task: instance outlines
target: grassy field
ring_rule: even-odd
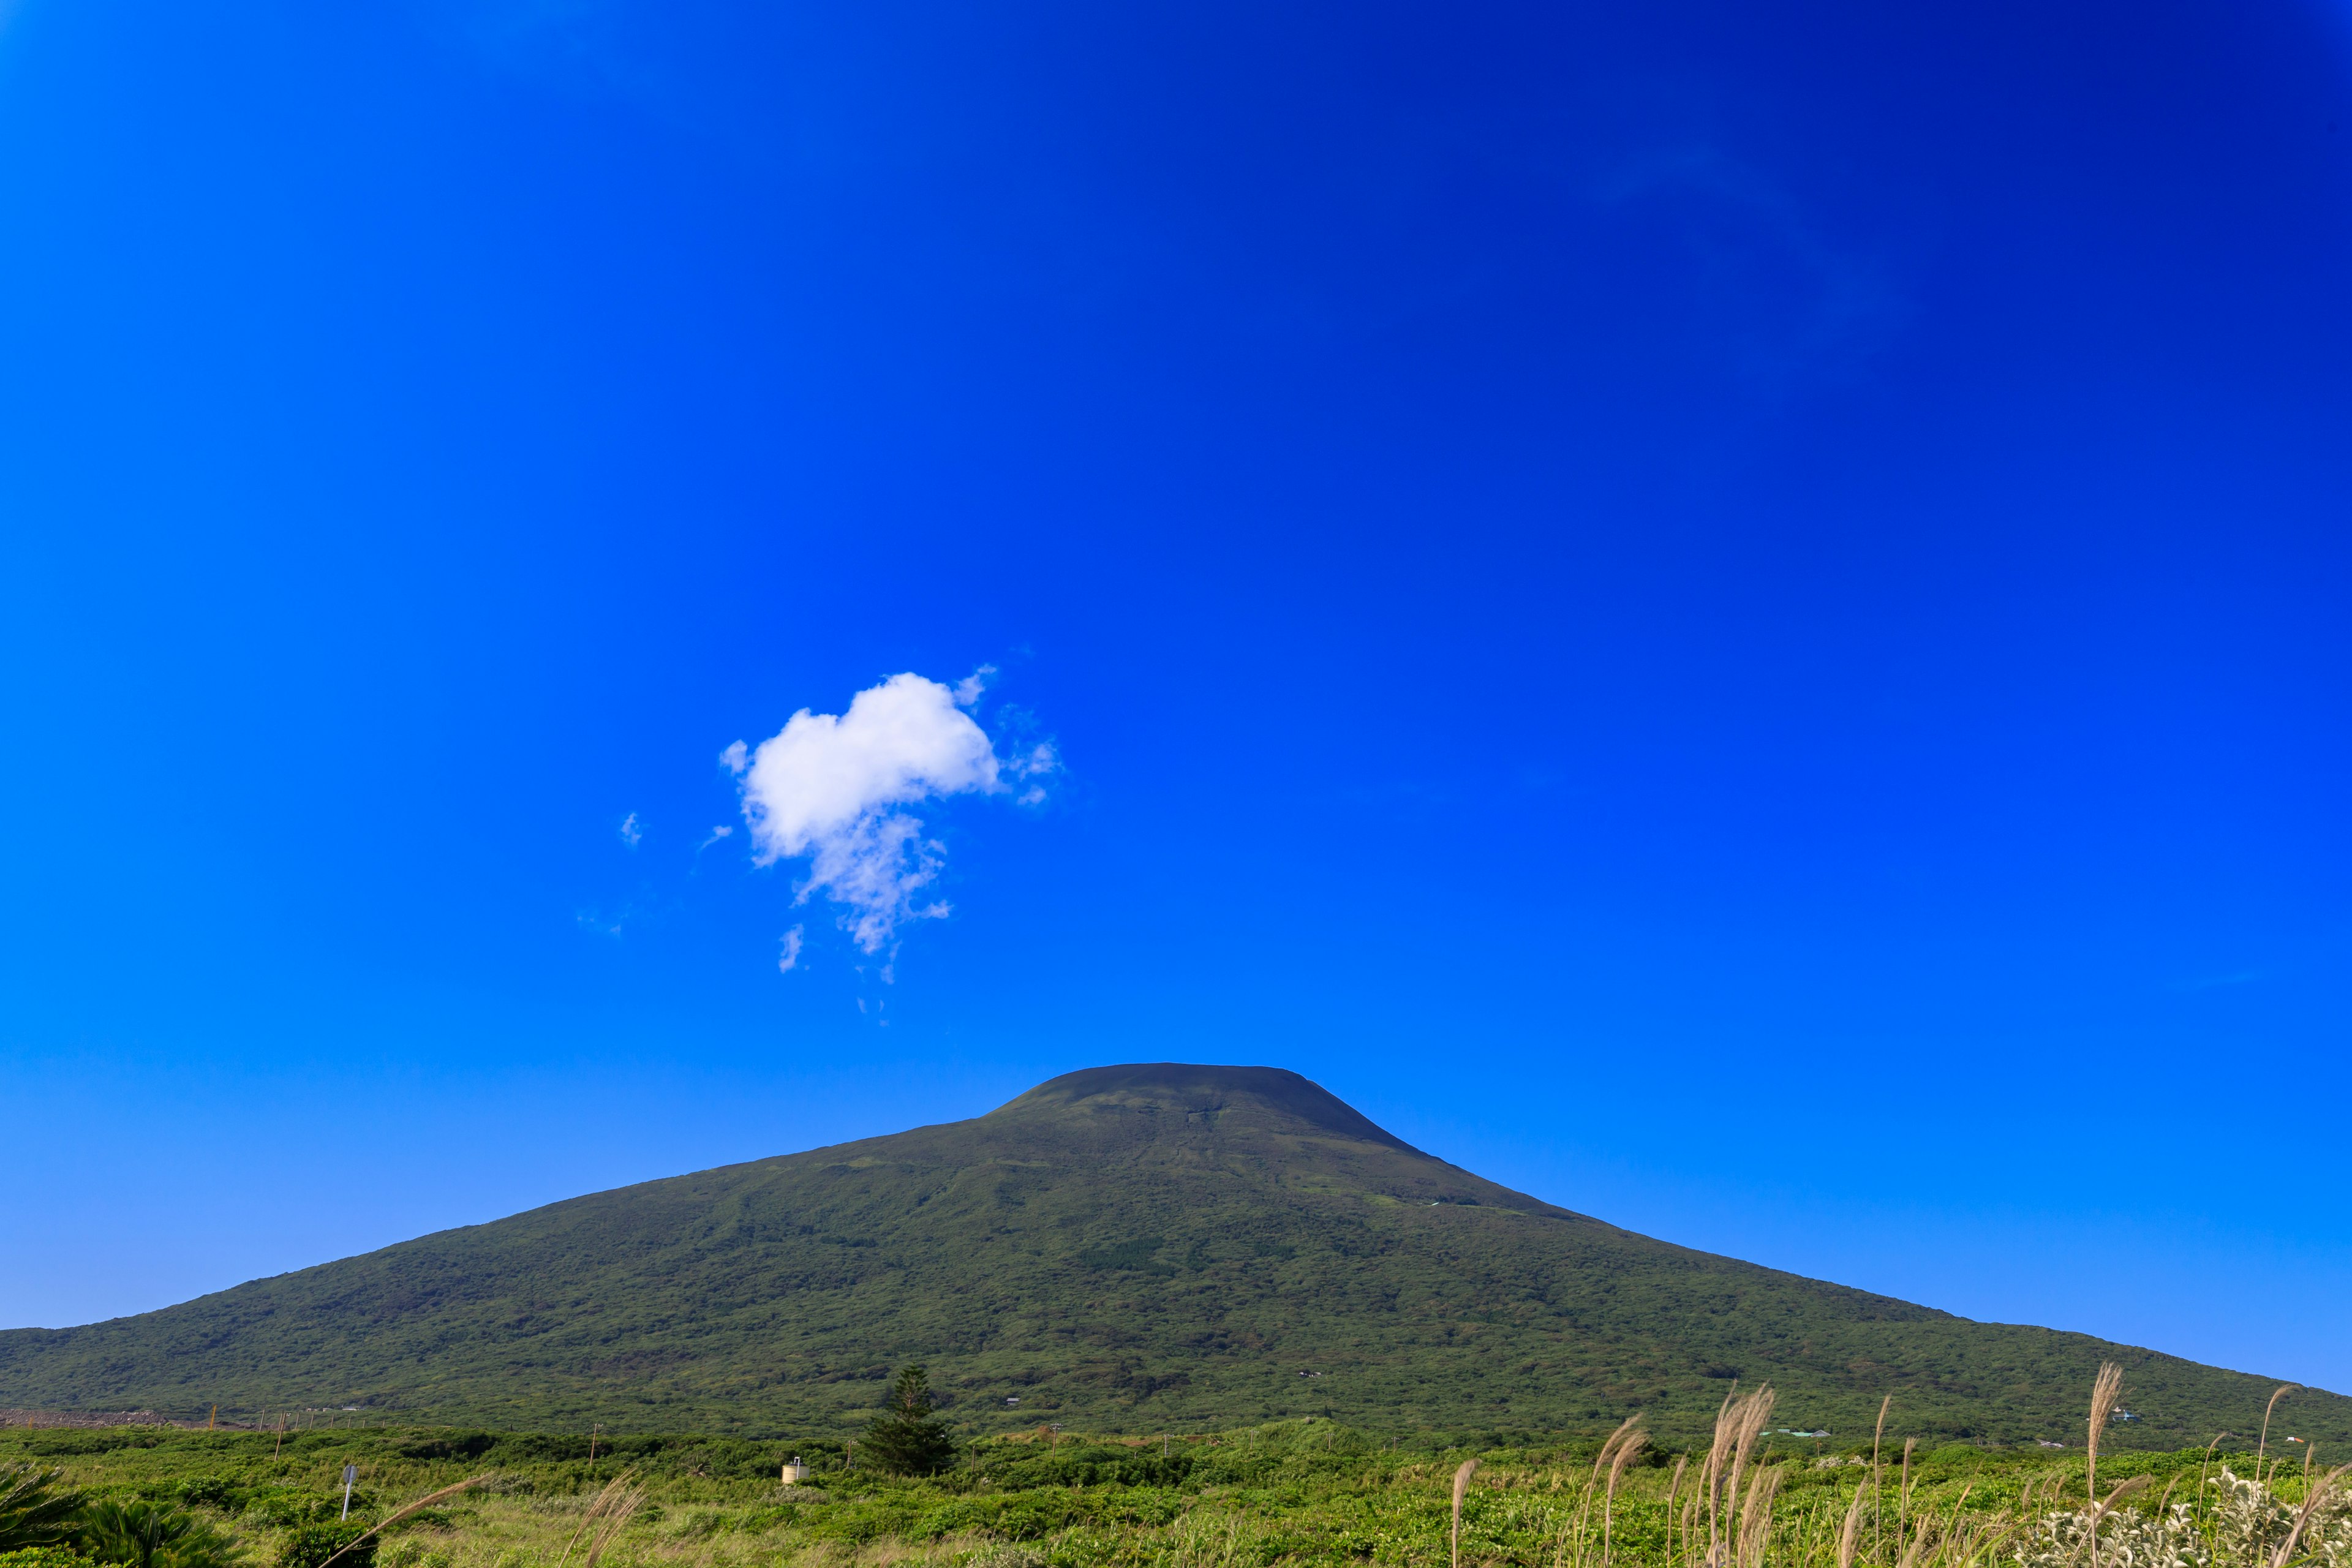
[[[1595,1468],[1602,1440],[1589,1436],[1474,1448],[1441,1437],[1395,1438],[1310,1418],[1215,1434],[1086,1435],[1044,1429],[971,1442],[959,1468],[931,1479],[885,1479],[853,1468],[841,1443],[637,1436],[621,1438],[405,1429],[234,1433],[143,1428],[0,1430],[0,1462],[52,1467],[94,1497],[165,1502],[199,1513],[266,1566],[301,1523],[336,1516],[343,1466],[358,1467],[353,1517],[373,1520],[454,1481],[487,1475],[480,1486],[386,1532],[378,1568],[845,1568],[914,1562],[979,1568],[1271,1568],[1275,1564],[1449,1564],[1452,1489],[1464,1460],[1479,1461],[1462,1496],[1460,1562],[1517,1568],[1788,1564],[2057,1568],[2084,1560],[2085,1457],[2080,1449],[1906,1448],[1895,1419],[1874,1468],[1868,1443],[1835,1446],[1767,1431],[1732,1482],[1712,1547],[1700,1482],[1708,1452],[1636,1447],[1610,1473]],[[2269,1491],[2221,1485],[2224,1467],[2247,1474],[2253,1458],[2242,1451],[2129,1452],[2099,1458],[2098,1495],[2126,1489],[2101,1529],[2114,1568],[2281,1568],[2294,1562],[2352,1566],[2352,1530],[2341,1503],[2323,1499],[2284,1559],[2271,1561],[2319,1473],[2284,1421],[2273,1426]],[[804,1485],[782,1485],[776,1467],[796,1454],[814,1467]]]

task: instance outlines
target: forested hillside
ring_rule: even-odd
[[[269,1414],[324,1406],[492,1425],[772,1433],[844,1429],[865,1419],[897,1364],[925,1361],[958,1421],[979,1431],[1049,1420],[1194,1430],[1309,1414],[1379,1428],[1602,1427],[1640,1407],[1664,1433],[1704,1426],[1733,1382],[1774,1384],[1786,1427],[1850,1433],[1895,1392],[1912,1432],[1937,1439],[2080,1441],[2082,1392],[2103,1357],[2125,1363],[2134,1416],[2114,1443],[2179,1447],[2242,1426],[2275,1381],[2043,1329],[1990,1324],[1666,1244],[1513,1192],[1404,1145],[1313,1084],[1280,1069],[1159,1066],[1096,1068],[1055,1079],[978,1119],[606,1192],[231,1289],[153,1313],[76,1329],[0,1332],[0,1406]],[[2295,1397],[2299,1435],[2352,1441],[2352,1400],[2315,1392]]]

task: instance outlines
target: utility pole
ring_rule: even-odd
[[[343,1469],[343,1495],[341,1520],[348,1521],[352,1488],[356,1480],[357,1468],[355,1464],[347,1463]]]

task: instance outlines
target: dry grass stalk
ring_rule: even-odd
[[[2086,1495],[2095,1504],[2095,1469],[2101,1439],[2119,1399],[2122,1388],[2122,1370],[2116,1363],[2102,1362],[2095,1382],[2090,1408],[2086,1452]]]
[[[1974,1482],[1963,1486],[1939,1536],[1937,1560],[1940,1564],[1950,1560],[1952,1543],[1967,1544],[1968,1536],[1963,1533],[1962,1514],[1969,1495],[1972,1492]],[[1968,1560],[1964,1554],[1961,1561]]]
[[[1883,1512],[1880,1500],[1879,1484],[1883,1478],[1881,1467],[1881,1451],[1885,1425],[1893,1396],[1889,1394],[1884,1397],[1874,1429],[1871,1463],[1873,1489],[1874,1555],[1883,1559]]]
[[[1904,1539],[1907,1524],[1908,1501],[1911,1489],[1910,1472],[1912,1458],[1917,1444],[1916,1437],[1906,1437],[1904,1444],[1901,1464],[1901,1476],[1898,1500],[1898,1543]]]
[[[1612,1432],[1596,1456],[1580,1500],[1575,1525],[1576,1561],[1581,1567],[1590,1505],[1603,1471],[1612,1462],[1619,1447],[1627,1437],[1641,1418],[1638,1415],[1629,1417]]]
[[[1648,1436],[1635,1426],[1636,1415],[1621,1427],[1616,1441],[1616,1452],[1611,1461],[1604,1501],[1604,1516],[1602,1568],[1610,1568],[1613,1501],[1624,1471],[1632,1460],[1648,1443]]]
[[[605,1516],[620,1504],[629,1486],[633,1471],[624,1470],[604,1486],[590,1502],[559,1559],[559,1568],[565,1563],[584,1534],[593,1542]],[[635,1506],[633,1502],[629,1510],[634,1513]]]
[[[1766,1384],[1735,1405],[1732,1413],[1736,1423],[1727,1498],[1735,1503],[1739,1500],[1741,1480],[1751,1458],[1755,1446],[1769,1421],[1776,1395],[1769,1385]]]
[[[1723,1480],[1736,1428],[1731,1411],[1738,1397],[1736,1381],[1731,1391],[1727,1393],[1716,1420],[1708,1454],[1702,1469],[1701,1487],[1705,1493],[1709,1528],[1707,1562],[1711,1568],[1716,1562],[1720,1533],[1719,1519]]]
[[[1859,1526],[1865,1496],[1872,1490],[1873,1483],[1866,1479],[1858,1483],[1853,1500],[1838,1534],[1835,1557],[1835,1568],[1852,1568],[1858,1552]]]
[[[2107,1499],[2095,1509],[2093,1518],[2093,1543],[2095,1547],[2095,1526],[2118,1506],[2121,1500],[2151,1484],[2151,1477],[2141,1476],[2129,1479],[2117,1484],[2111,1491]]]
[[[2288,1536],[2274,1552],[2270,1561],[2269,1568],[2285,1568],[2314,1514],[2323,1507],[2340,1478],[2352,1468],[2352,1465],[2346,1465],[2326,1473],[2309,1489]]]
[[[2256,1472],[2260,1474],[2263,1457],[2266,1453],[2267,1429],[2276,1405],[2285,1394],[2300,1386],[2292,1384],[2279,1385],[2266,1405],[2258,1447]]]
[[[1773,1507],[1782,1472],[1774,1468],[1759,1468],[1751,1478],[1741,1510],[1736,1552],[1737,1568],[1760,1568],[1765,1546],[1769,1535]]]
[[[1668,1545],[1670,1552],[1673,1544],[1673,1529],[1675,1517],[1674,1505],[1688,1463],[1688,1455],[1677,1456],[1672,1475],[1664,1510],[1668,1532]]]
[[[646,1487],[641,1484],[624,1491],[608,1510],[592,1536],[583,1558],[583,1568],[594,1568],[645,1500]]]
[[[2200,1461],[2198,1487],[2195,1495],[2198,1506],[2201,1510],[2206,1505],[2208,1474],[2212,1455],[2220,1441],[2229,1434],[2215,1434]]]
[[[2097,1504],[2095,1474],[2100,1440],[2119,1399],[2122,1387],[2122,1370],[2117,1363],[2103,1362],[2095,1377],[2090,1407],[2086,1453],[2086,1496],[2095,1510]],[[2095,1515],[2087,1541],[2090,1568],[2097,1568],[2098,1556],[2097,1522],[2103,1513]]]
[[[425,1508],[460,1494],[489,1479],[494,1472],[486,1472],[412,1501],[340,1548],[320,1564],[320,1568],[327,1568],[362,1542]]]
[[[1728,1540],[1736,1531],[1736,1521],[1728,1516],[1738,1508],[1740,1480],[1773,1405],[1775,1395],[1769,1384],[1744,1396],[1734,1392],[1727,1395],[1717,1415],[1708,1455],[1702,1471],[1700,1489],[1704,1492],[1709,1524],[1708,1568],[1723,1568]]]
[[[1454,1474],[1452,1491],[1452,1508],[1451,1549],[1453,1568],[1460,1568],[1460,1539],[1462,1512],[1465,1497],[1471,1479],[1479,1467],[1479,1460],[1472,1458],[1465,1461]]]

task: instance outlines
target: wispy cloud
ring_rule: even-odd
[[[643,828],[637,813],[630,812],[617,828],[620,838],[626,847],[633,850],[638,847],[643,836]]]
[[[803,928],[797,925],[785,933],[782,941],[778,968],[780,973],[788,973],[797,967],[803,945]]]
[[[811,865],[796,901],[822,895],[843,908],[838,924],[869,955],[894,944],[900,928],[912,921],[945,918],[951,907],[926,892],[943,867],[944,848],[907,808],[925,801],[959,795],[1014,793],[1027,805],[1044,799],[1041,779],[1060,765],[1050,744],[1036,744],[1006,760],[967,710],[977,702],[992,670],[984,667],[953,688],[907,671],[856,694],[842,716],[801,710],[755,750],[738,741],[722,752],[722,761],[738,777],[756,864],[805,857]],[[799,957],[796,931],[782,968],[789,970]]]
[[[953,689],[954,700],[959,707],[969,709],[973,707],[984,692],[988,684],[998,672],[995,666],[983,664],[958,683]]]

